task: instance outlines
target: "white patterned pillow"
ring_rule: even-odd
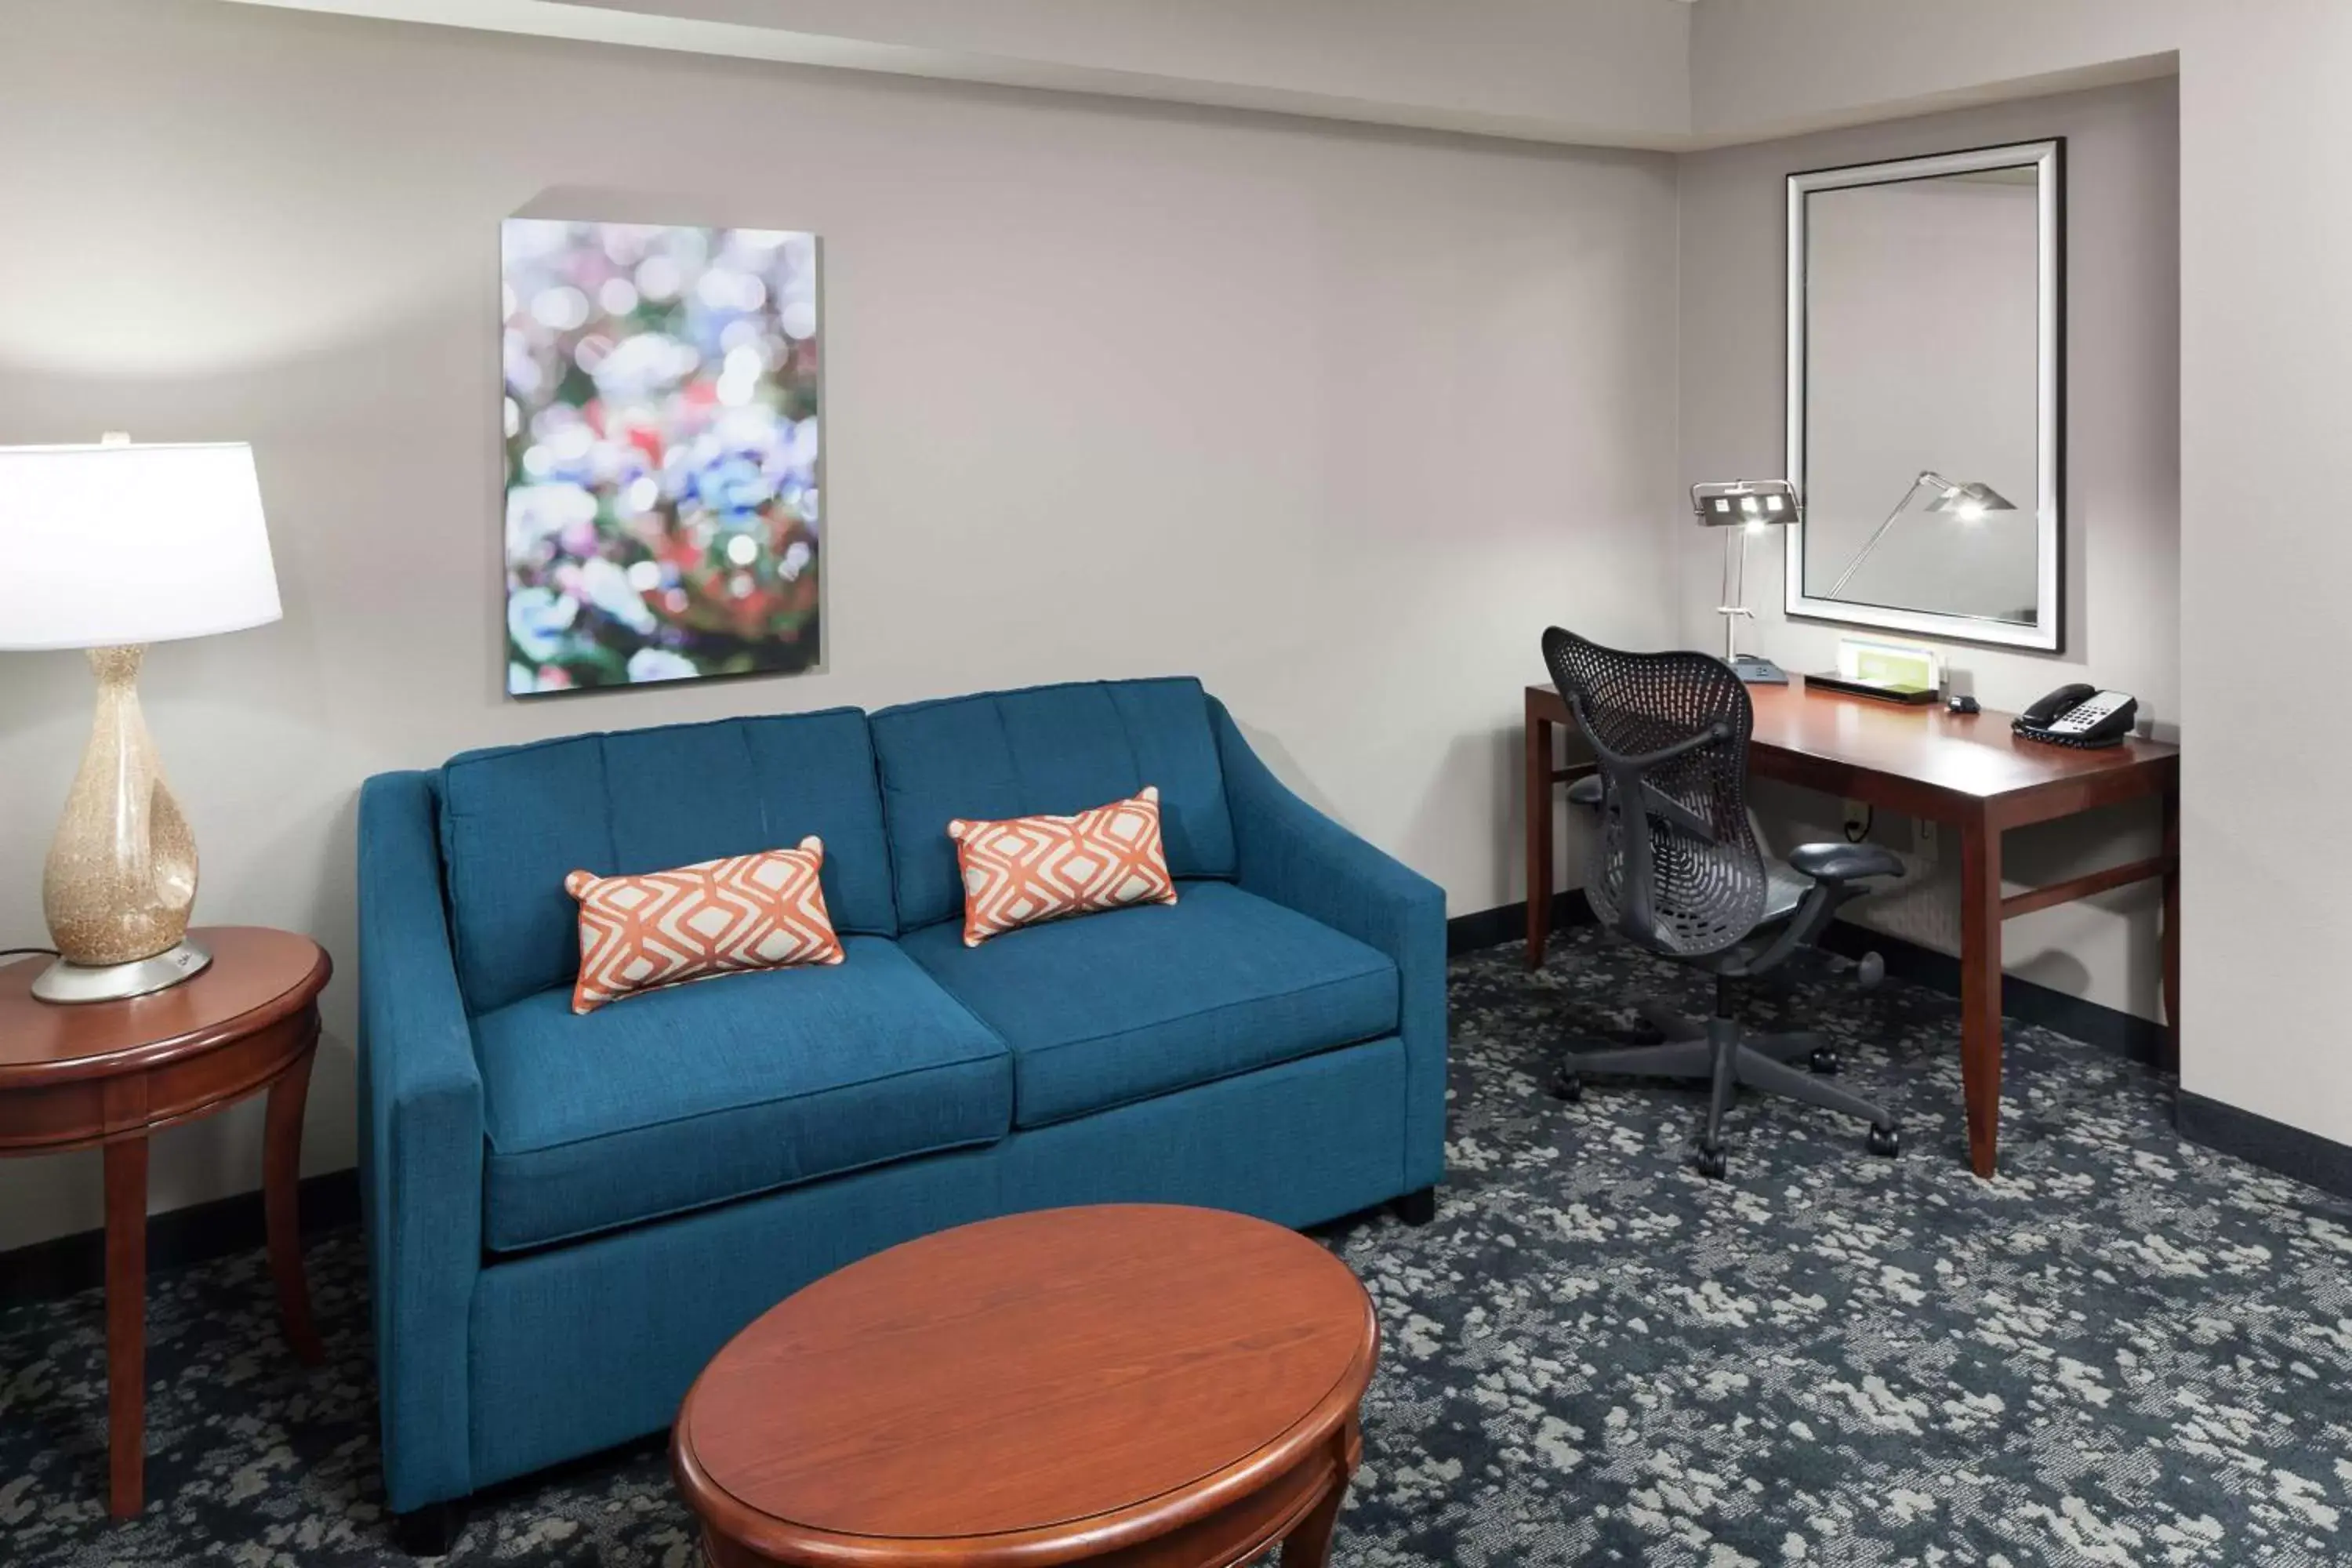
[[[956,847],[967,900],[963,941],[970,947],[1024,925],[1144,903],[1174,904],[1178,900],[1162,847],[1158,789],[1147,785],[1136,796],[1071,816],[1037,816],[992,821],[951,820],[947,829]]]
[[[728,973],[812,963],[839,964],[845,954],[829,919],[821,887],[822,841],[812,835],[795,847],[716,859],[667,871],[606,878],[578,869],[566,878],[565,889],[579,900],[580,971],[572,1004],[577,1015],[634,993]]]

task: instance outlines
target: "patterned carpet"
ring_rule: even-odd
[[[1743,1103],[1730,1126],[1731,1180],[1705,1184],[1684,1163],[1697,1102],[1683,1090],[1597,1084],[1571,1109],[1539,1092],[1565,1028],[1625,1026],[1636,994],[1698,995],[1696,983],[1582,931],[1565,936],[1538,978],[1507,948],[1456,962],[1452,1172],[1437,1223],[1417,1231],[1377,1216],[1330,1233],[1379,1299],[1387,1346],[1366,1414],[1366,1464],[1341,1524],[1337,1560],[1360,1565],[1484,1564],[2315,1564],[2352,1559],[2352,1207],[2177,1140],[2163,1081],[2074,1042],[2012,1026],[2001,1179],[1980,1184],[1963,1169],[1953,1003],[1906,986],[1858,994],[1822,959],[1755,1010],[1805,1016],[1845,1042],[1848,1083],[1898,1108],[1907,1148],[1894,1163],[1865,1155],[1860,1129],[1785,1104]],[[363,1273],[355,1236],[318,1244],[310,1264],[332,1363],[307,1373],[280,1347],[258,1253],[166,1277],[153,1290],[149,1511],[127,1528],[104,1518],[102,1329],[98,1294],[0,1314],[0,1560],[13,1565],[217,1563],[267,1568],[394,1562],[380,1516]],[[501,1489],[480,1502],[452,1563],[690,1565],[697,1554],[655,1444]]]

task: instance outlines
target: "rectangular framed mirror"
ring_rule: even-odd
[[[2053,140],[1790,175],[1788,182],[1787,465],[1803,502],[1802,523],[1786,530],[1785,612],[1790,615],[1942,637],[2055,651],[2063,646],[2063,140]]]

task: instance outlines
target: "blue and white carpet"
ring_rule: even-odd
[[[1541,1091],[1567,1033],[1629,1024],[1637,994],[1699,997],[1699,982],[1583,931],[1565,934],[1536,977],[1506,948],[1456,961],[1451,1171],[1437,1222],[1421,1230],[1370,1217],[1330,1233],[1381,1304],[1385,1359],[1367,1405],[1365,1465],[1342,1521],[1336,1559],[1356,1565],[1635,1563],[1715,1568],[1794,1564],[2310,1564],[2352,1563],[2352,1205],[2179,1141],[2164,1079],[2051,1033],[2011,1025],[2000,1178],[1979,1184],[1964,1167],[1954,1003],[1900,984],[1858,994],[1823,960],[1757,1005],[1837,1036],[1849,1085],[1897,1109],[1906,1147],[1892,1163],[1865,1154],[1860,1128],[1808,1109],[1751,1099],[1732,1118],[1728,1182],[1704,1183],[1686,1165],[1698,1100],[1676,1089],[1598,1083],[1572,1108]],[[103,1331],[99,1293],[0,1312],[0,1563],[302,1568],[396,1561],[381,1513],[363,1263],[353,1234],[317,1243],[309,1264],[330,1364],[305,1371],[283,1350],[257,1252],[159,1278],[151,1294],[149,1509],[119,1526],[105,1516]],[[698,1553],[655,1444],[503,1489],[480,1500],[451,1563],[690,1566]]]

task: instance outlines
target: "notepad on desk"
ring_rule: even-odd
[[[1943,679],[1942,656],[1924,645],[1868,637],[1848,635],[1840,637],[1837,670],[1807,675],[1807,686],[1843,691],[1906,704],[1921,705],[1936,700]]]

